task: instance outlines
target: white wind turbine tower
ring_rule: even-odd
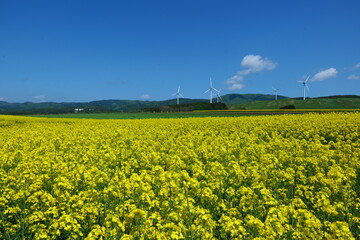
[[[306,80],[301,81],[297,81],[303,84],[303,100],[307,99],[306,98],[306,88],[309,92],[309,88],[307,84],[307,83],[310,77],[309,75],[306,79]]]
[[[279,99],[278,98],[278,92],[280,89],[273,87],[273,91],[275,92],[275,100]]]
[[[179,85],[177,92],[171,95],[176,95],[177,97],[177,105],[179,105],[179,100],[181,96],[183,99],[183,96],[180,92],[180,87]]]
[[[212,103],[212,100],[213,96],[212,98],[213,92],[214,89],[216,92],[219,92],[217,89],[213,88],[212,84],[212,80],[210,77],[210,85],[209,89],[208,89],[203,93],[206,94],[204,93],[210,92],[210,103]]]

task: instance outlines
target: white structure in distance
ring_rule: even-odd
[[[275,100],[279,99],[278,98],[278,92],[280,89],[273,87],[273,91],[275,92]]]
[[[212,85],[212,80],[210,77],[210,86],[204,93],[204,94],[208,92],[210,92],[210,103],[212,103],[212,102],[213,96],[212,98],[213,94],[213,91],[217,91],[215,92],[219,93],[219,90],[215,89]]]
[[[222,97],[220,95],[221,89],[219,89],[216,93],[217,98],[217,102],[218,104],[221,100],[222,102]]]
[[[307,83],[310,77],[309,75],[306,79],[307,80],[299,81],[298,82],[303,84],[303,100],[307,99],[306,98],[306,88],[309,92],[309,88],[307,84]]]
[[[179,101],[180,97],[184,98],[184,97],[180,92],[180,87],[179,85],[177,92],[171,95],[176,95],[177,99],[177,104],[178,106],[180,102]]]

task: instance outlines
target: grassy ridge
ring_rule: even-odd
[[[231,109],[278,109],[284,106],[289,105],[294,105],[298,109],[360,109],[360,98],[317,98],[315,99],[308,99],[304,100],[294,99],[282,99],[275,101],[256,101],[252,102],[233,105],[232,104]]]

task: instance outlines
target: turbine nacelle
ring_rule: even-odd
[[[310,76],[308,76],[305,80],[301,81],[299,81],[297,82],[304,84],[302,85],[307,85],[308,79],[309,81]]]

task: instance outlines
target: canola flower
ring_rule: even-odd
[[[0,116],[0,239],[360,239],[360,113],[328,113],[319,114],[244,117],[240,118],[205,118],[126,120],[52,119]]]

